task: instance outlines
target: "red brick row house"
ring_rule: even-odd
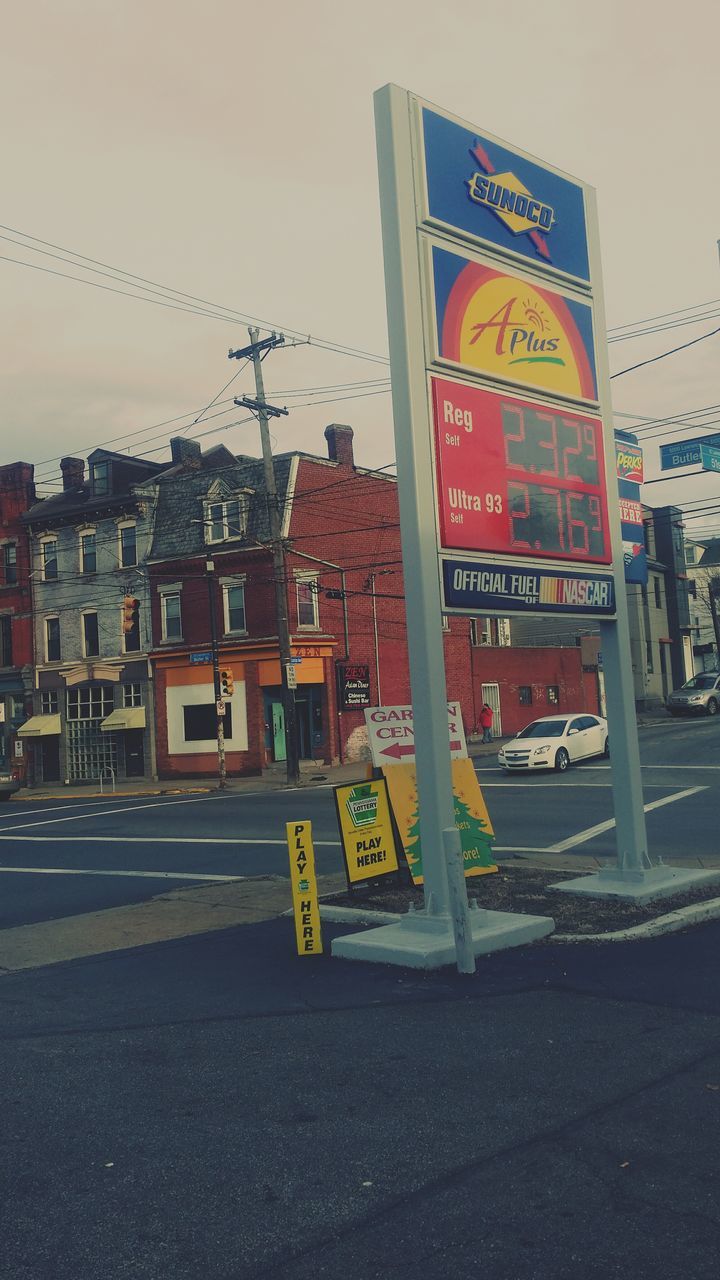
[[[0,467],[0,771],[13,770],[24,782],[27,762],[24,745],[17,731],[31,713],[34,681],[33,660],[33,625],[28,532],[21,518],[36,499],[32,464],[18,462]]]

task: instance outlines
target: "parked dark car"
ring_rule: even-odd
[[[0,765],[0,801],[8,800],[16,792],[20,789],[20,783],[17,777],[7,768]]]
[[[700,714],[715,715],[720,709],[720,672],[705,672],[695,676],[680,688],[671,692],[667,697],[666,706],[671,715],[676,716],[687,714]]]

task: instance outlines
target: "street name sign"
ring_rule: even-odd
[[[703,460],[702,451],[704,447],[716,448],[720,447],[720,434],[713,434],[660,446],[660,454],[661,470],[664,471],[702,464]]]

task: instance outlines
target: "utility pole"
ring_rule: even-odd
[[[220,713],[221,699],[221,690],[219,660],[219,651],[215,610],[214,571],[214,564],[213,560],[206,560],[206,571],[211,637],[211,643],[216,711],[216,719],[219,789],[225,789],[226,785],[225,743],[224,732],[224,715]]]
[[[287,777],[288,783],[297,783],[299,779],[299,766],[295,698],[294,689],[289,686],[288,675],[292,657],[289,624],[285,556],[269,428],[269,418],[287,415],[288,411],[267,404],[262,373],[262,354],[284,343],[284,336],[274,334],[260,341],[259,329],[249,326],[250,346],[236,351],[230,350],[228,359],[252,359],[255,376],[256,398],[243,397],[234,401],[237,406],[250,409],[259,420],[273,564],[283,706],[284,710]]]

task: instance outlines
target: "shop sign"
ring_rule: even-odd
[[[375,708],[366,708],[364,712],[373,764],[377,767],[394,762],[415,762],[415,739],[412,707],[406,705]],[[448,703],[448,721],[451,757],[467,757],[467,748],[460,706],[458,702]]]
[[[370,707],[370,673],[368,664],[338,664],[337,668],[338,690],[338,696],[340,704],[343,709],[355,709]]]
[[[398,863],[386,785],[383,779],[374,780],[334,788],[334,795],[345,861],[346,873],[349,885],[398,872]]]
[[[322,942],[312,829],[311,821],[286,823],[286,831],[289,853],[290,874],[296,935],[297,950],[299,955],[322,954]]]
[[[466,758],[452,760],[452,779],[456,827],[460,831],[465,876],[469,877],[498,871],[492,853],[494,831],[472,760]],[[410,764],[384,766],[383,771],[399,836],[414,884],[423,884],[423,864],[420,828],[418,794],[415,766]]]
[[[431,246],[432,295],[434,299],[436,358],[467,372],[572,399],[597,402],[592,306],[531,280],[474,260],[461,251],[451,252],[439,246]]]
[[[583,188],[578,183],[501,141],[481,133],[428,105],[419,110],[425,166],[424,222],[491,246],[495,251],[522,258],[543,270],[563,273],[585,283],[590,279]]]
[[[639,485],[643,483],[643,452],[639,445],[630,443],[616,437],[615,443],[617,476],[619,480],[625,480]]]
[[[611,574],[572,573],[520,568],[515,565],[452,559],[443,561],[443,577],[444,606],[447,611],[474,614],[494,613],[507,614],[510,610],[542,614],[588,615],[611,616],[615,614],[614,580]]]

